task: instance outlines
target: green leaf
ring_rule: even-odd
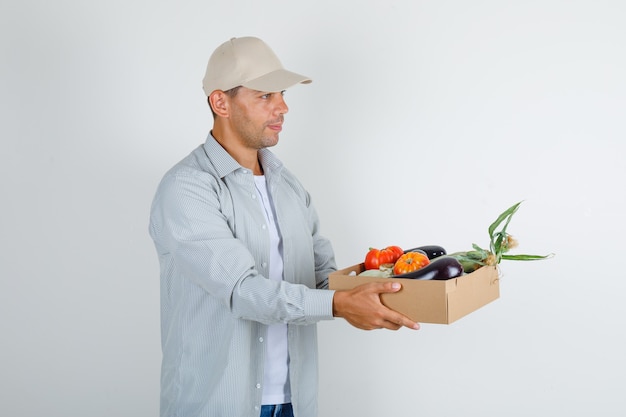
[[[502,255],[501,259],[506,260],[511,260],[528,261],[546,259],[551,258],[555,255],[552,252],[551,254],[545,255],[536,255],[520,254],[514,255],[506,254]]]
[[[511,220],[513,215],[517,210],[522,202],[520,201],[509,208],[499,215],[497,219],[490,225],[488,230],[490,238],[490,248],[496,259],[496,263],[500,263],[502,256],[505,251],[503,246],[506,242],[507,236],[506,230]],[[497,233],[496,230],[503,222],[505,222],[501,230]]]
[[[509,208],[499,215],[499,216],[489,227],[488,231],[490,238],[494,236],[495,229],[506,219],[508,218],[505,228],[509,221],[512,215],[516,212],[518,208],[522,201],[520,201]]]
[[[495,255],[495,263],[499,264],[501,260],[515,260],[526,261],[546,259],[554,256],[554,254],[544,255],[531,255],[525,254],[511,255],[504,252],[508,252],[509,236],[506,231],[514,213],[515,214],[522,202],[522,200],[501,213],[495,221],[490,225],[488,229],[490,241],[489,244],[489,252],[475,244],[472,245],[474,249],[474,254],[479,254],[483,256],[485,261],[490,254]],[[470,252],[465,252],[466,258],[470,255]],[[501,230],[496,231],[500,226]]]
[[[473,249],[477,251],[482,253],[486,253],[487,251],[476,244],[472,244]]]
[[[507,238],[507,237],[506,233],[502,232],[498,232],[492,237],[491,242],[491,250],[494,254],[499,255],[502,250],[504,244]],[[495,236],[495,241],[494,239]]]

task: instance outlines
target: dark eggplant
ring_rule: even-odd
[[[393,275],[392,278],[404,278],[424,280],[445,280],[455,278],[461,276],[464,272],[462,264],[455,258],[447,256],[442,256],[434,260],[424,267],[418,270],[409,273],[398,275]]]
[[[426,245],[403,251],[406,253],[409,252],[421,251],[425,253],[428,257],[431,260],[436,258],[447,254],[446,250],[442,247],[437,245]]]

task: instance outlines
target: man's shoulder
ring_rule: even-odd
[[[204,144],[200,144],[187,155],[176,163],[166,172],[165,176],[174,175],[198,176],[215,175],[217,170],[211,160],[210,154],[206,150]]]
[[[162,189],[179,185],[184,183],[202,185],[208,185],[219,180],[216,170],[211,163],[209,158],[205,152],[203,146],[200,145],[187,155],[172,166],[163,176],[159,185],[159,191],[165,191]]]

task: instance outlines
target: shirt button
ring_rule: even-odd
[[[263,337],[259,337],[259,342],[262,343],[264,341]]]
[[[261,384],[259,383],[257,383],[256,386],[257,389],[260,389],[261,388]]]
[[[267,226],[264,224],[261,226],[263,230],[265,230]]]
[[[261,266],[265,268],[267,265],[266,261],[265,263],[264,261],[261,265],[263,265]]]
[[[254,199],[256,199],[256,194],[251,194],[251,198]]]
[[[258,406],[253,407],[255,408],[255,411],[259,411],[260,407]]]

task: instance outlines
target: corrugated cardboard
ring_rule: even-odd
[[[485,305],[499,298],[499,275],[496,267],[483,267],[472,273],[448,280],[421,280],[390,278],[364,277],[354,276],[365,270],[364,264],[359,264],[329,274],[329,287],[333,290],[348,290],[365,283],[374,281],[385,282],[391,279],[402,284],[402,288],[399,292],[381,294],[382,303],[388,307],[401,313],[417,322],[424,323],[449,324],[459,319]]]

